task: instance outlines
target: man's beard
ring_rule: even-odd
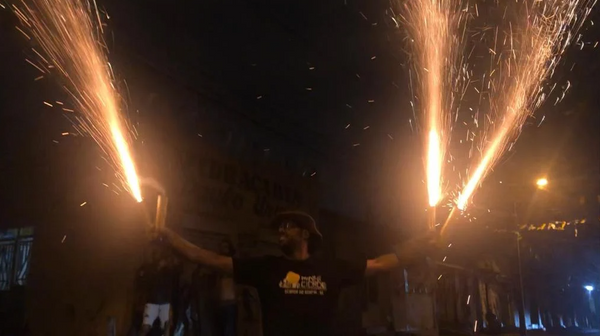
[[[291,242],[287,242],[287,243],[280,246],[281,251],[287,256],[291,256],[292,255],[294,251],[294,247],[292,243]]]

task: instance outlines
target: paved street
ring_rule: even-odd
[[[585,330],[574,332],[565,331],[560,333],[556,332],[552,333],[541,330],[530,330],[527,332],[527,336],[600,336],[600,330],[594,329],[596,330]],[[505,333],[494,335],[497,336],[519,336],[519,332],[515,333]],[[447,333],[441,332],[439,336],[457,336],[460,334],[452,333]],[[489,335],[487,334],[479,333],[479,335]]]

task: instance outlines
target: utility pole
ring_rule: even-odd
[[[519,281],[519,295],[520,299],[519,316],[519,332],[520,336],[527,336],[527,330],[525,316],[525,296],[523,280],[523,276],[522,263],[520,243],[522,237],[518,230],[519,228],[519,224],[517,208],[517,202],[514,202],[513,207],[514,216],[515,220],[516,232],[515,230],[518,265]]]

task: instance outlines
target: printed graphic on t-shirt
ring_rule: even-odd
[[[279,287],[283,289],[285,294],[296,295],[324,295],[327,290],[327,284],[322,280],[320,275],[303,276],[299,274],[292,272],[288,272],[285,278],[279,282]]]

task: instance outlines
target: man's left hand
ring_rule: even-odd
[[[438,232],[434,230],[429,230],[425,233],[410,239],[409,243],[412,249],[419,254],[426,256],[431,256],[437,253],[442,247],[442,243]]]

